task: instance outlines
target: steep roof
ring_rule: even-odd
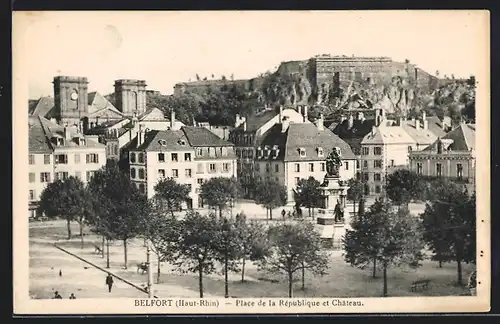
[[[475,150],[475,124],[461,124],[439,139],[437,140],[431,145],[422,151],[428,152],[437,150],[437,145],[439,140],[445,144],[447,150],[452,151],[466,151]]]
[[[273,118],[279,114],[276,111],[272,110],[267,110],[259,114],[250,116],[246,118],[246,123],[247,131],[256,131],[265,124]]]
[[[286,131],[282,132],[282,124],[276,124],[262,136],[257,145],[261,147],[267,146],[272,149],[275,145],[279,150],[278,155],[276,159],[287,161],[315,161],[325,159],[327,154],[335,147],[341,148],[342,159],[356,159],[349,145],[328,129],[319,130],[317,126],[311,123],[290,123]],[[324,157],[318,157],[318,148],[324,149]],[[306,153],[306,157],[301,157],[299,151],[300,148],[304,149]]]
[[[54,106],[54,98],[50,97],[41,97],[41,98],[37,100],[36,105],[32,101],[31,103],[34,107],[33,111],[30,115],[35,117],[37,116],[44,117],[51,111]],[[29,109],[33,108],[31,106]]]
[[[224,147],[233,146],[233,144],[218,137],[207,129],[203,127],[188,126],[184,126],[179,130],[166,130],[162,131],[158,130],[147,132],[143,144],[136,148],[139,150],[154,151],[174,151],[190,149],[194,147]],[[159,141],[163,142],[161,145]]]
[[[76,142],[76,138],[81,137],[86,138],[84,146],[90,148],[103,148],[106,146],[93,140],[87,138],[83,135],[78,133],[77,127],[68,127],[66,130],[70,132],[71,140],[64,141],[63,147],[69,148],[74,147],[80,147],[80,145]],[[64,131],[65,127],[54,123],[42,117],[39,117],[42,126],[44,130],[45,135],[50,146],[53,147],[49,140],[52,137],[64,137]]]
[[[49,143],[45,133],[44,128],[41,121],[39,117],[34,118],[30,118],[30,122],[28,135],[29,139],[29,153],[51,153],[52,149],[50,143]]]
[[[429,128],[425,129],[424,129],[422,124],[418,129],[417,129],[414,121],[410,121],[406,120],[408,121],[403,121],[402,126],[403,129],[414,139],[417,144],[429,145],[433,143],[437,138],[438,136],[432,132]]]
[[[361,142],[362,145],[369,144],[409,144],[417,142],[407,133],[403,127],[397,126],[389,126],[383,125],[376,128],[375,134],[369,133],[365,136]]]
[[[445,135],[446,133],[443,129],[443,122],[436,116],[429,116],[431,117],[426,117],[426,118],[428,122],[428,129],[438,137],[441,137]]]
[[[184,133],[192,146],[206,146],[204,147],[211,146],[233,146],[233,144],[229,142],[222,139],[218,136],[206,128],[202,127],[188,126],[183,126],[181,129]]]

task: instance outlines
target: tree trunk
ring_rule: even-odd
[[[384,262],[383,265],[383,297],[387,297],[388,293],[387,282],[387,263]]]
[[[199,288],[200,298],[203,298],[203,272],[202,265],[200,262],[199,267]]]
[[[355,218],[356,214],[356,202],[357,201],[353,200],[353,215]]]
[[[462,269],[461,258],[459,257],[457,257],[457,284],[461,286],[463,285],[462,282]]]
[[[127,239],[125,239],[123,240],[124,246],[124,269],[127,269],[127,262],[128,264],[127,259]]]
[[[305,289],[305,269],[303,266],[302,271],[302,288],[301,288],[303,292]]]
[[[67,220],[67,228],[68,236],[67,238],[68,240],[71,239],[72,234],[71,233],[70,219],[69,217],[65,220]]]
[[[293,296],[293,274],[294,273],[290,272],[288,274],[288,282],[289,286],[288,288],[289,298],[292,298]]]
[[[272,220],[272,210],[273,209],[269,208],[269,212],[270,220]]]
[[[83,229],[83,221],[82,221],[80,222],[79,223],[80,236],[81,240],[81,249],[85,248],[84,247]]]
[[[309,208],[308,206],[308,211],[309,217],[312,217],[311,210],[310,206]]]
[[[102,258],[104,258],[105,248],[105,238],[103,234],[102,236],[101,251]]]
[[[439,262],[439,268],[442,268],[442,261],[440,258],[438,262]]]
[[[225,298],[229,298],[228,285],[228,259],[227,252],[226,252],[224,268],[224,272],[225,290]]]
[[[219,219],[222,219],[222,207],[219,207]]]
[[[245,267],[246,259],[246,255],[243,255],[242,264],[242,271],[241,282],[244,282],[245,280]]]
[[[107,252],[106,251],[107,255],[106,268],[108,268],[109,270],[110,266],[110,262],[109,247],[109,239],[106,240],[107,250],[106,248]]]
[[[160,256],[158,255],[157,271],[157,284],[161,283],[160,282],[161,273],[161,269]]]
[[[373,269],[372,278],[376,278],[376,258],[373,258]]]

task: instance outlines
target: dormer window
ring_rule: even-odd
[[[180,145],[183,146],[187,145],[186,144],[185,140],[181,139],[178,141],[179,146]]]
[[[318,147],[317,151],[318,153],[318,157],[324,157],[324,151],[322,147]]]
[[[167,144],[167,142],[163,139],[161,139],[157,142],[162,146],[166,146]]]
[[[305,148],[299,148],[299,153],[300,157],[306,157],[306,152]]]
[[[263,156],[263,152],[261,147],[260,147],[258,148],[257,149],[258,153],[257,153],[259,158],[262,158]]]
[[[79,146],[85,146],[86,144],[86,139],[84,138],[78,138],[77,141]]]

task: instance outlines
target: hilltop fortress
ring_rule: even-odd
[[[303,84],[305,78],[308,84],[302,86],[302,91],[309,95],[313,95],[315,102],[321,104],[323,100],[323,93],[335,91],[352,81],[361,83],[389,85],[396,76],[406,83],[422,88],[432,87],[437,82],[438,78],[429,74],[408,61],[402,62],[397,62],[388,57],[366,57],[318,55],[307,60],[282,62],[274,75],[283,77],[285,76],[297,79]],[[179,95],[187,91],[200,94],[206,92],[208,87],[218,88],[225,84],[236,84],[242,86],[248,91],[259,91],[265,82],[266,76],[261,76],[246,80],[209,80],[179,83],[174,86],[174,95]]]

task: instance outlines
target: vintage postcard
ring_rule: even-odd
[[[489,11],[439,11],[105,12],[13,12],[13,147],[14,151],[13,272],[14,314],[140,314],[319,313],[484,312],[490,309],[490,164]]]

